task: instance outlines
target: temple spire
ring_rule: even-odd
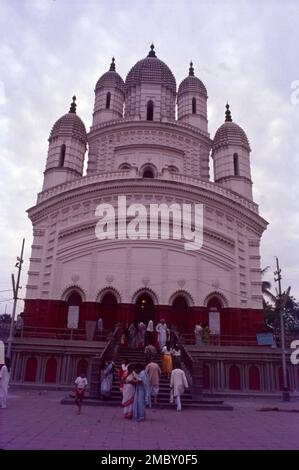
[[[156,59],[156,54],[154,50],[154,44],[152,43],[150,47],[151,50],[149,52],[147,57],[155,57]]]
[[[226,107],[225,116],[225,122],[232,122],[232,120],[230,108],[229,104],[227,103],[225,107]]]
[[[194,76],[194,70],[193,63],[191,60],[189,70],[189,76]]]
[[[76,114],[76,98],[75,94],[72,98],[72,102],[70,108],[69,113],[73,113]]]
[[[110,65],[109,71],[115,71],[115,59],[116,58],[112,57],[112,61]]]

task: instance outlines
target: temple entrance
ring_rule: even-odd
[[[150,295],[146,293],[141,293],[138,297],[136,301],[135,314],[135,321],[140,322],[144,322],[142,323],[147,324],[149,320],[154,320],[154,309],[155,309],[153,301]]]
[[[184,296],[180,295],[178,295],[174,300],[172,304],[172,322],[176,327],[180,333],[186,333],[188,330],[188,305],[186,300]]]

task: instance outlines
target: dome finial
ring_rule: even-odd
[[[115,59],[116,58],[112,57],[112,61],[110,65],[109,71],[115,71]]]
[[[155,57],[156,59],[156,54],[154,50],[154,46],[155,47],[153,43],[152,43],[150,47],[151,50],[149,52],[147,57]]]
[[[225,122],[232,122],[232,120],[230,108],[229,104],[227,103],[225,107],[226,107],[225,118]]]
[[[72,102],[70,108],[69,113],[73,113],[76,114],[76,98],[75,94],[72,98]]]
[[[191,60],[189,70],[189,76],[194,76],[194,72],[193,63]]]

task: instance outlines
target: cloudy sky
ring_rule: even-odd
[[[252,147],[252,175],[254,183],[254,196],[260,207],[260,213],[270,223],[262,241],[262,266],[269,266],[274,270],[274,256],[278,256],[283,270],[283,287],[292,286],[293,293],[299,298],[299,250],[298,244],[299,222],[298,212],[299,196],[299,0],[217,1],[161,0],[0,0],[0,160],[1,164],[0,189],[1,206],[0,221],[0,313],[11,308],[10,279],[23,235],[26,239],[25,258],[21,296],[25,295],[26,275],[31,242],[31,223],[24,212],[36,202],[36,194],[41,188],[47,152],[47,141],[51,127],[57,118],[68,111],[72,95],[77,94],[78,112],[88,128],[91,124],[95,84],[100,75],[106,71],[114,54],[118,72],[124,77],[135,62],[147,55],[150,43],[154,42],[157,54],[171,68],[178,83],[187,75],[189,60],[193,60],[196,73],[206,85],[209,97],[209,128],[212,137],[224,118],[224,105],[228,99],[231,106],[233,120],[245,128]],[[272,280],[273,276],[270,270],[267,279]]]

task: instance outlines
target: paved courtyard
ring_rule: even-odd
[[[121,419],[122,408],[115,408],[87,406],[83,409],[82,414],[78,415],[75,406],[60,404],[60,399],[67,395],[63,392],[12,390],[8,402],[8,408],[0,411],[0,447],[7,450],[14,449],[22,450],[33,449],[84,449],[89,450],[98,449],[194,449],[198,450],[207,449],[299,449],[299,414],[290,410],[299,409],[299,400],[284,404],[278,399],[242,399],[226,400],[235,407],[233,411],[200,410],[192,409],[181,411],[152,409],[147,412],[147,421],[138,423]],[[258,411],[265,407],[278,407],[281,411]]]

